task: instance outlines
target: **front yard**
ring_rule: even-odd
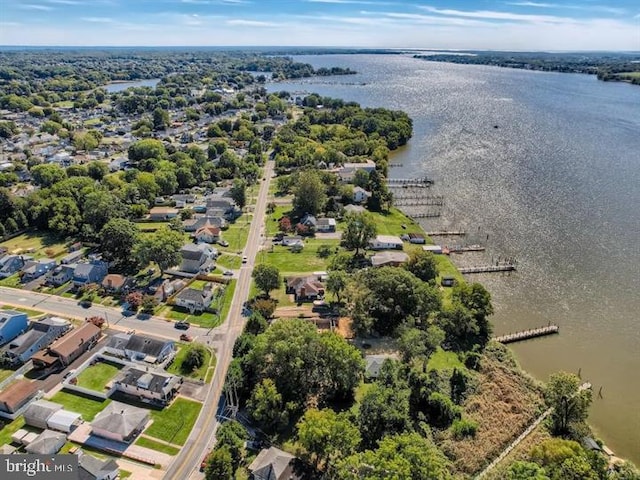
[[[168,372],[173,374],[180,375],[190,378],[206,381],[207,371],[210,365],[215,366],[215,357],[207,348],[206,350],[205,359],[201,367],[191,372],[184,372],[182,366],[185,360],[190,347],[188,344],[179,344],[180,348],[174,359],[172,364],[167,369]]]
[[[155,441],[145,437],[139,437],[134,443],[139,446],[150,449],[173,456],[177,455],[180,451],[178,448]]]
[[[201,403],[177,397],[171,405],[161,410],[151,410],[152,425],[143,433],[149,436],[171,443],[180,445],[184,445],[190,433],[202,407]]]
[[[332,254],[339,248],[339,240],[323,240],[310,238],[305,241],[303,250],[295,254],[287,247],[277,245],[273,246],[273,250],[263,250],[258,253],[257,263],[264,263],[277,267],[281,273],[301,273],[326,270],[329,264],[330,257],[325,258],[321,258],[317,256],[318,248],[322,245],[327,245],[332,247]]]
[[[64,242],[59,241],[56,237],[48,234],[37,233],[25,233],[1,243],[0,247],[6,247],[9,253],[17,254],[22,253],[30,255],[36,258],[56,258],[68,254],[67,248]]]

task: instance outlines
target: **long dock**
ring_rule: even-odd
[[[549,325],[532,329],[517,332],[493,338],[496,341],[505,344],[512,343],[535,338],[559,333],[559,326],[554,324],[549,324]]]
[[[483,273],[502,272],[515,271],[517,267],[513,264],[502,264],[498,265],[492,265],[469,267],[464,267],[459,269],[460,273],[467,274]]]
[[[430,236],[462,236],[466,235],[466,232],[462,230],[457,230],[449,231],[443,230],[441,231],[437,231],[425,232],[425,235]]]
[[[478,252],[485,251],[485,247],[478,245],[470,245],[466,246],[456,245],[446,246],[443,249],[443,254],[448,254],[470,252]]]
[[[395,187],[427,187],[434,183],[433,181],[425,177],[425,178],[408,179],[406,178],[391,178],[387,179],[387,185]]]
[[[417,191],[402,192],[404,191],[400,190],[399,189],[398,193],[394,193],[394,200],[420,200],[424,202],[430,202],[428,203],[424,203],[422,204],[440,205],[444,205],[444,196],[440,195],[425,195],[421,192]]]
[[[428,218],[433,218],[440,217],[442,213],[435,211],[433,212],[424,212],[408,214],[406,215],[413,219]]]
[[[444,206],[444,201],[440,200],[425,198],[424,199],[414,198],[414,199],[398,197],[394,196],[393,201],[394,206]]]

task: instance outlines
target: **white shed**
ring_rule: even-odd
[[[47,421],[48,428],[62,432],[69,433],[82,422],[81,414],[65,410],[59,410],[52,414]]]
[[[442,254],[442,247],[439,245],[425,245],[421,248],[425,251],[430,252],[434,254]]]

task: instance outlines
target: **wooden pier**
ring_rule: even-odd
[[[436,196],[412,195],[402,195],[394,194],[393,199],[394,205],[399,206],[444,206],[444,200],[442,196]]]
[[[444,230],[442,231],[437,231],[425,232],[425,235],[430,236],[462,236],[466,235],[466,232],[462,230],[456,230],[448,231]]]
[[[441,212],[434,211],[432,212],[424,212],[408,214],[407,216],[408,216],[413,219],[430,218],[434,218],[439,217],[441,216]]]
[[[517,342],[540,337],[559,333],[559,326],[554,324],[549,324],[549,325],[532,329],[517,332],[492,338],[496,341],[505,344]]]
[[[428,187],[435,182],[433,181],[425,177],[426,178],[406,179],[401,179],[393,178],[387,179],[388,186],[393,187],[401,187],[406,188],[413,187],[417,188]]]
[[[464,267],[459,269],[460,273],[466,274],[485,273],[501,272],[516,271],[516,267],[515,264],[510,263],[508,264],[504,264],[492,265],[469,267]]]
[[[470,245],[466,246],[456,245],[451,246],[445,246],[443,249],[443,254],[459,254],[467,252],[480,252],[485,251],[485,247],[478,245]]]

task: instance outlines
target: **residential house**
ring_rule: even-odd
[[[107,292],[111,293],[115,293],[126,292],[133,287],[134,283],[134,279],[125,276],[120,274],[107,274],[102,281],[101,285]]]
[[[398,236],[388,235],[377,235],[375,239],[369,241],[369,245],[371,249],[376,250],[381,250],[392,249],[403,250],[403,241]]]
[[[28,327],[28,322],[27,315],[24,313],[12,310],[0,310],[0,346],[5,344],[14,339],[26,331]]]
[[[207,210],[211,209],[215,209],[221,211],[224,217],[228,220],[232,220],[236,218],[241,215],[241,212],[234,201],[230,198],[217,195],[211,195],[206,198],[206,204]]]
[[[66,264],[60,265],[54,269],[51,276],[47,280],[51,285],[56,286],[60,286],[68,282],[73,279],[75,269],[78,265],[74,263],[75,264]]]
[[[316,225],[316,231],[318,232],[327,233],[336,232],[337,224],[335,218],[318,218]]]
[[[31,426],[42,429],[46,429],[48,419],[57,411],[63,409],[62,405],[42,399],[30,403],[23,413],[25,424]]]
[[[55,454],[60,451],[66,442],[67,437],[64,433],[56,432],[52,430],[44,430],[37,438],[28,444],[25,448],[26,452],[31,454],[48,455]]]
[[[294,277],[288,278],[286,282],[286,294],[293,294],[296,302],[311,301],[317,300],[323,298],[325,293],[324,285],[319,281],[318,281],[316,276],[310,275],[312,276]]]
[[[213,261],[217,256],[218,251],[206,243],[196,244],[185,244],[180,251],[182,259],[180,270],[189,273],[198,273],[207,271],[211,269]]]
[[[22,269],[25,265],[27,261],[32,260],[32,257],[28,256],[20,255],[6,255],[0,259],[0,278],[6,278],[14,274]]]
[[[127,166],[129,166],[129,162],[128,158],[124,157],[120,157],[113,159],[109,164],[109,169],[112,173],[117,171],[126,169]]]
[[[220,238],[220,234],[221,230],[219,227],[211,225],[205,225],[197,230],[194,234],[194,238],[199,242],[209,243],[210,244],[217,243]]]
[[[175,203],[175,208],[183,208],[187,206],[187,204],[193,204],[197,197],[193,194],[175,194],[171,196],[171,200]]]
[[[274,447],[267,449],[263,449],[249,466],[248,468],[251,474],[252,480],[299,480],[302,478],[295,473],[294,469],[296,458],[294,455]]]
[[[309,229],[311,231],[315,231],[317,225],[317,221],[316,217],[310,214],[306,214],[301,218],[299,224],[303,225]]]
[[[409,240],[409,242],[413,244],[425,244],[426,242],[426,238],[423,234],[419,233],[410,233],[408,234]]]
[[[192,288],[185,288],[175,296],[175,304],[179,306],[187,309],[192,313],[205,311],[211,304],[213,297],[213,290],[212,286],[209,282],[202,291]]]
[[[155,221],[165,221],[169,220],[178,216],[178,209],[171,207],[157,207],[150,208],[149,215],[150,220]]]
[[[79,455],[78,462],[78,480],[114,480],[118,478],[119,474],[119,465],[111,458],[107,460],[102,460],[83,452]]]
[[[208,212],[207,214],[198,216],[194,218],[183,221],[183,226],[186,232],[194,232],[203,227],[210,226],[217,227],[223,229],[227,227],[227,220],[223,216],[216,214],[212,212]]]
[[[115,401],[107,404],[107,407],[98,414],[91,423],[92,430],[92,434],[101,437],[121,442],[131,443],[139,433],[143,431],[150,418],[148,410],[143,409]]]
[[[89,263],[78,263],[74,271],[73,282],[75,287],[80,287],[92,283],[101,283],[108,272],[108,264],[100,260],[93,260]]]
[[[365,355],[365,371],[364,375],[366,380],[372,380],[378,377],[384,361],[389,360],[396,360],[398,359],[397,355],[391,354],[379,354],[375,355]]]
[[[11,341],[3,347],[1,354],[9,365],[16,366],[27,362],[38,351],[49,346],[54,341],[66,333],[70,329],[70,324],[67,320],[56,317],[49,317],[37,321],[31,322],[31,328],[21,335]]]
[[[357,214],[366,212],[366,210],[363,206],[359,205],[348,204],[344,208],[345,213],[353,213]]]
[[[21,280],[24,282],[29,282],[34,280],[44,275],[48,272],[52,270],[56,267],[56,261],[53,259],[42,259],[38,260],[33,260],[27,261],[21,270]]]
[[[370,259],[373,267],[392,266],[399,266],[407,263],[409,259],[409,255],[404,252],[388,251],[385,251],[374,254]]]
[[[84,250],[82,248],[72,251],[60,260],[61,265],[62,264],[74,264],[81,260],[84,256],[85,254]]]
[[[89,321],[82,325],[51,344],[46,351],[42,351],[35,354],[32,358],[35,368],[50,368],[56,366],[66,367],[82,354],[95,346],[101,334],[101,329]]]
[[[340,180],[345,183],[352,182],[355,176],[355,174],[358,170],[362,170],[369,173],[375,170],[376,166],[374,162],[368,159],[365,163],[344,163],[342,167],[338,168],[336,172]]]
[[[365,203],[367,200],[371,195],[371,193],[363,188],[358,186],[357,186],[353,188],[353,201],[358,204]]]
[[[126,358],[132,361],[142,361],[153,364],[162,362],[175,352],[175,343],[171,340],[159,339],[143,335],[133,334],[117,333],[109,338],[104,349],[110,353],[121,358]]]
[[[39,383],[30,381],[25,379],[21,379],[12,383],[0,391],[0,411],[11,414],[18,412],[22,407],[28,403],[31,398],[35,395],[39,388]]]
[[[122,370],[114,380],[114,385],[117,391],[136,397],[139,400],[166,405],[170,402],[179,390],[181,383],[181,378],[177,376],[169,374],[163,370],[149,370],[149,368],[140,368],[129,366]]]

